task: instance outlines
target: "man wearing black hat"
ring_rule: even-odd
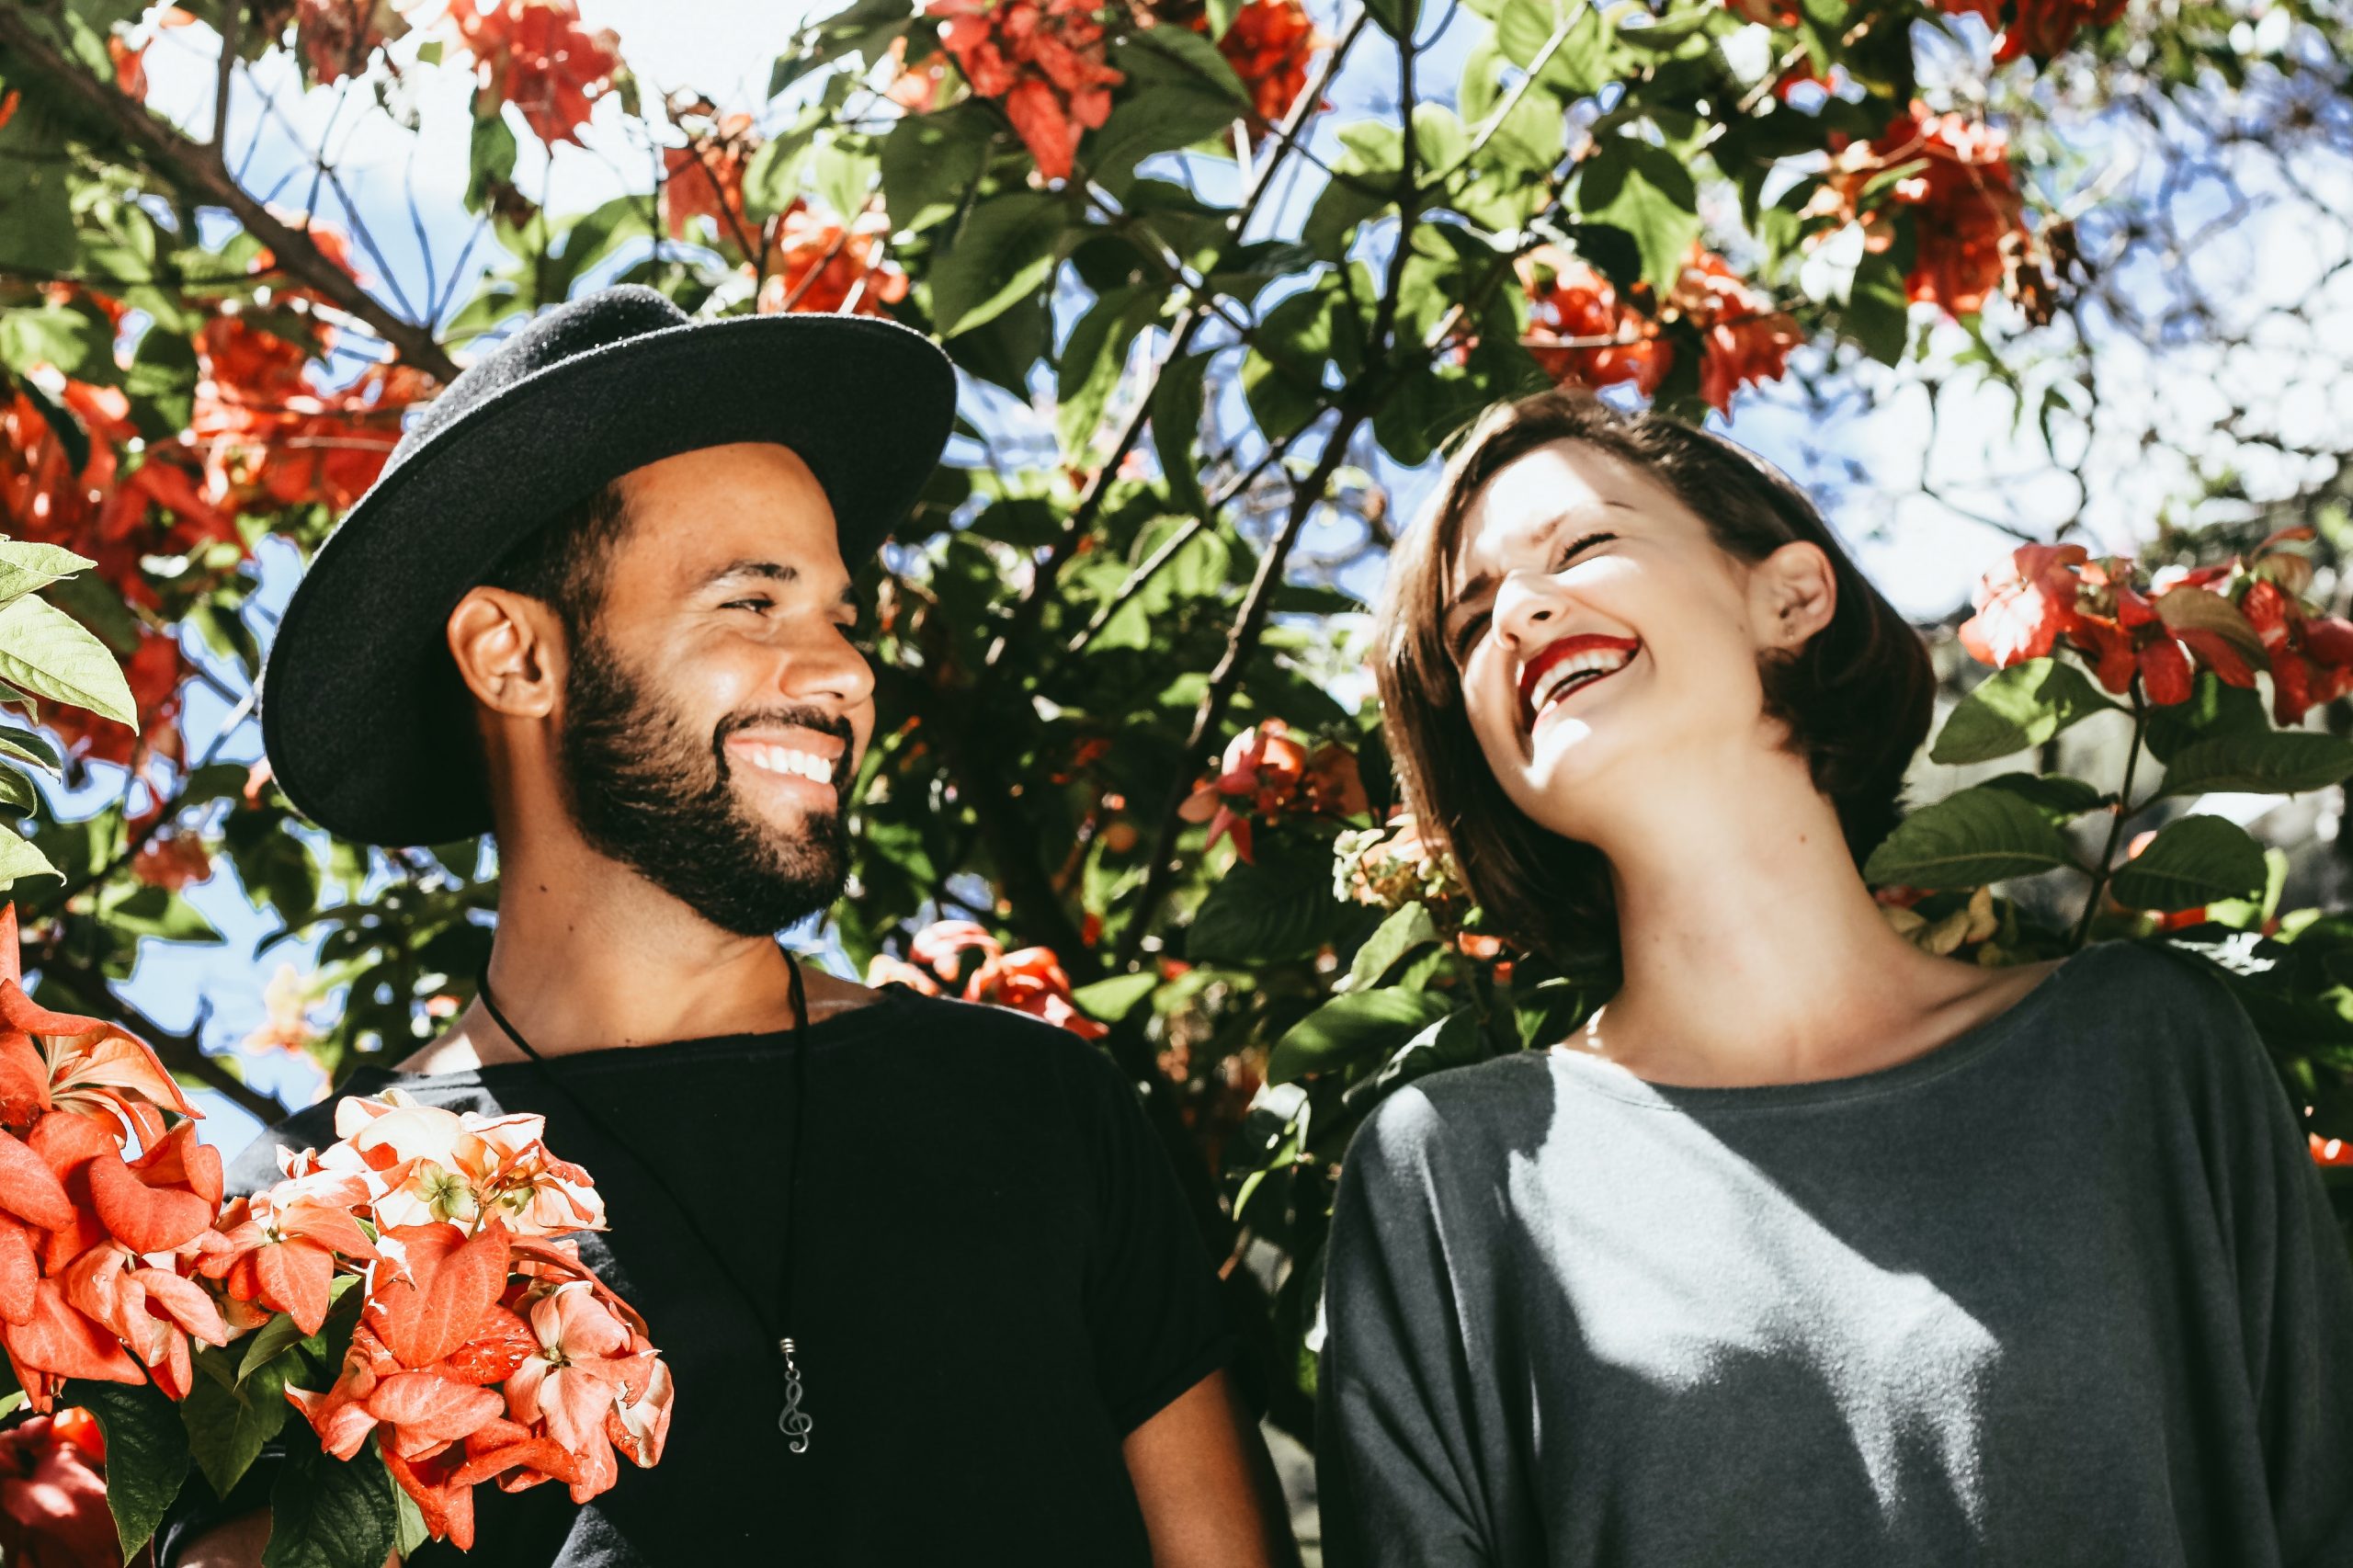
[[[394,1069],[363,1068],[347,1093],[400,1088],[450,1109],[544,1113],[550,1146],[595,1175],[611,1231],[582,1238],[584,1257],[645,1315],[676,1378],[667,1452],[584,1507],[551,1484],[509,1495],[478,1487],[476,1560],[497,1566],[769,1563],[1276,1564],[1292,1554],[1268,1500],[1265,1450],[1230,1397],[1222,1369],[1233,1346],[1208,1263],[1129,1084],[1075,1037],[1020,1016],[804,973],[773,934],[828,907],[846,877],[844,793],[872,726],[871,673],[849,640],[851,573],[908,509],[949,434],[955,389],[945,358],[920,335],[877,319],[769,315],[694,324],[655,293],[621,288],[550,312],[460,377],[407,433],[382,477],[320,553],[284,616],[263,686],[264,739],[280,787],[310,817],[347,838],[399,846],[495,835],[501,872],[497,934],[478,1001],[445,1037]],[[173,1519],[162,1540],[165,1565],[257,1562],[270,1463],[222,1503]],[[274,1128],[231,1173],[240,1191],[274,1181],[276,1150],[331,1141],[329,1107]],[[458,1560],[436,1544],[411,1561]]]

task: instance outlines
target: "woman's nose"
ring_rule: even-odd
[[[1516,655],[1549,640],[1560,619],[1560,607],[1549,587],[1536,574],[1516,571],[1506,576],[1497,589],[1494,610],[1494,624],[1498,641]]]

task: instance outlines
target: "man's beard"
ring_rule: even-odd
[[[559,756],[561,788],[574,824],[592,848],[634,870],[722,928],[744,936],[772,935],[831,906],[846,886],[849,838],[841,811],[809,813],[797,835],[756,818],[735,793],[724,745],[728,735],[754,725],[791,725],[835,735],[844,745],[834,780],[837,790],[845,785],[853,735],[846,721],[813,709],[783,707],[729,716],[707,741],[697,737],[682,714],[646,686],[592,630],[583,630],[567,677]]]

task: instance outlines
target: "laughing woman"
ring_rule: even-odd
[[[1857,862],[1895,822],[1900,775],[1927,729],[1934,679],[1921,641],[1859,574],[1796,488],[1716,437],[1552,392],[1492,414],[1452,459],[1431,517],[1401,545],[1381,612],[1379,672],[1391,739],[1426,831],[1449,846],[1494,930],[1554,958],[1615,951],[1623,983],[1588,1024],[1555,1047],[1427,1077],[1394,1093],[1357,1137],[1340,1183],[1328,1251],[1320,1472],[1330,1563],[1711,1568],[1958,1564],[2341,1568],[2353,1563],[2353,1273],[2297,1122],[2243,1011],[2213,978],[2138,943],[2105,943],[2056,964],[1987,969],[1922,953],[1881,920]]]

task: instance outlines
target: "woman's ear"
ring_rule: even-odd
[[[450,615],[446,629],[449,646],[466,687],[494,714],[516,718],[544,718],[553,710],[561,683],[563,651],[560,623],[551,608],[535,597],[495,587],[478,586],[469,591]]]
[[[1753,567],[1750,581],[1751,608],[1760,650],[1794,653],[1831,621],[1836,609],[1837,587],[1835,571],[1826,551],[1813,542],[1797,540],[1784,544]]]

